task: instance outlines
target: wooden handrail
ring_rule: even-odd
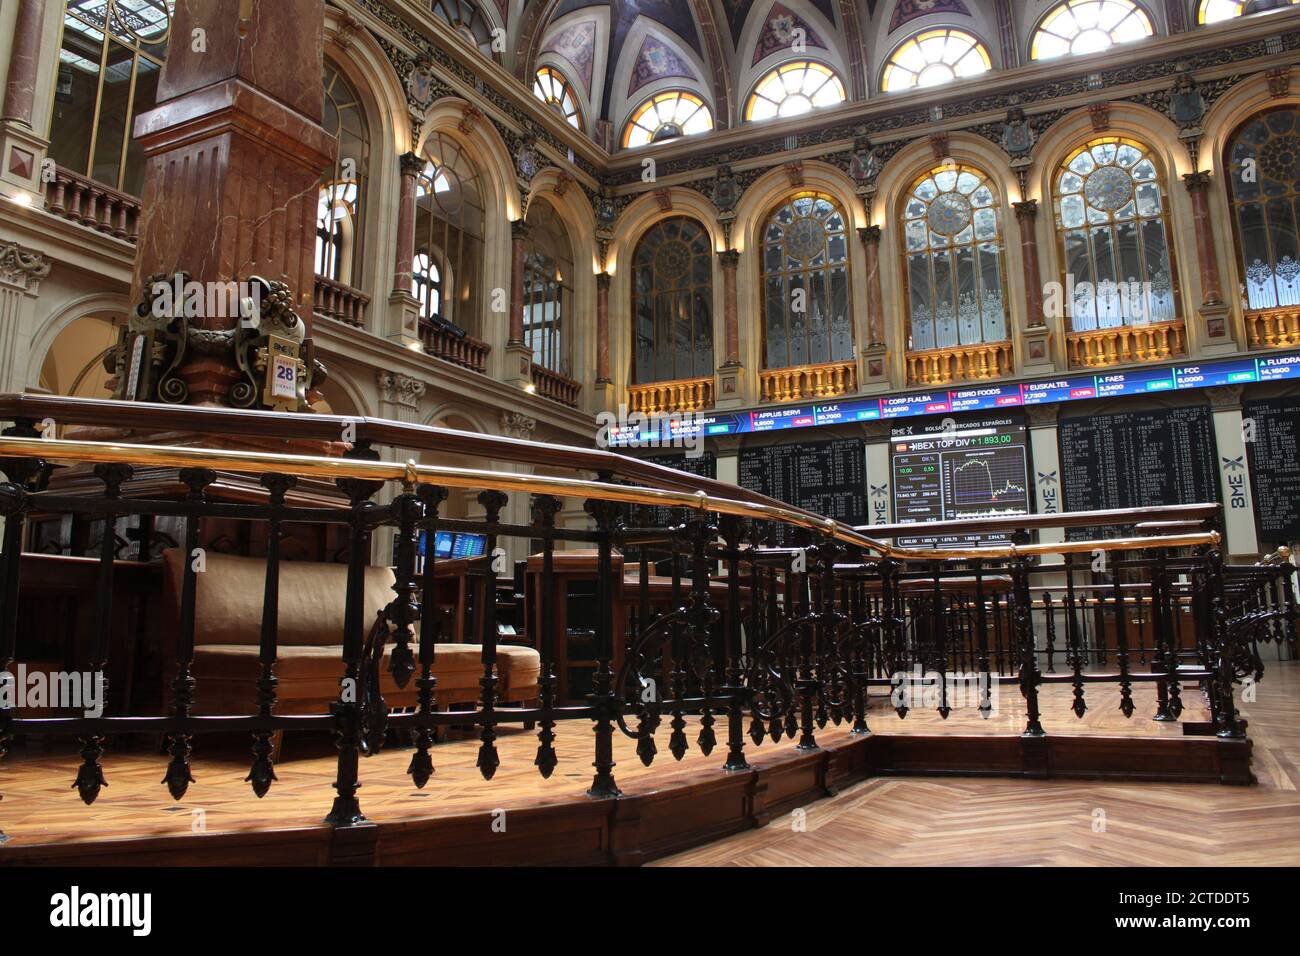
[[[1216,518],[1222,507],[1217,503],[1199,503],[1087,512],[1068,512],[990,517],[949,521],[879,525],[859,525],[857,530],[875,537],[884,538],[955,535],[1004,531],[1024,531],[1104,525],[1162,525],[1167,522],[1194,523],[1199,527]],[[1151,527],[1146,529],[1159,534],[1164,528]],[[1180,533],[1194,530],[1185,526],[1179,528]]]

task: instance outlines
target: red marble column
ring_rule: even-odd
[[[396,237],[396,257],[392,292],[410,294],[412,290],[412,277],[415,237],[415,205],[417,177],[424,164],[421,158],[414,153],[405,153],[400,158],[400,188]]]
[[[723,273],[725,352],[724,366],[736,366],[740,364],[738,317],[737,278],[739,258],[739,252],[734,248],[718,253]]]
[[[45,0],[18,0],[15,28],[6,78],[4,95],[2,120],[18,122],[30,127],[32,116],[35,90],[39,72],[39,52]]]
[[[609,274],[603,272],[596,275],[597,291],[596,333],[597,339],[597,357],[596,380],[597,384],[606,384],[610,382],[609,313],[609,293],[611,281]]]
[[[315,234],[318,186],[322,171],[332,165],[338,142],[322,126],[323,0],[281,0],[252,6],[255,16],[241,20],[242,0],[210,0],[176,5],[172,26],[173,43],[158,81],[158,107],[136,118],[135,133],[147,156],[133,287],[137,300],[148,275],[184,271],[197,282],[245,281],[254,275],[288,284],[296,314],[309,329],[313,310]],[[188,385],[190,404],[219,404],[237,378],[230,349],[190,350],[180,373]],[[227,332],[237,326],[238,316],[196,316],[191,325],[210,332]],[[202,51],[188,40],[201,28],[205,41]]]
[[[1183,175],[1183,179],[1191,199],[1202,292],[1202,306],[1220,305],[1223,301],[1220,274],[1214,242],[1213,224],[1208,207],[1208,192],[1212,178],[1207,170]]]
[[[523,219],[511,221],[512,250],[511,273],[510,319],[508,341],[508,345],[522,345],[524,341],[524,249],[528,228]]]
[[[1044,324],[1043,288],[1037,243],[1036,226],[1038,211],[1038,204],[1036,200],[1027,200],[1013,204],[1020,232],[1028,323],[1031,326],[1039,326]]]
[[[883,345],[885,334],[883,316],[883,297],[880,272],[880,245],[882,234],[880,226],[872,225],[858,230],[860,239],[863,243],[866,257],[866,272],[868,303],[868,347]]]

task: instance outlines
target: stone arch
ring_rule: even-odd
[[[58,342],[60,335],[79,320],[90,317],[121,316],[124,321],[134,308],[127,295],[119,293],[92,293],[73,300],[65,304],[42,324],[33,336],[28,356],[25,385],[34,386],[40,383],[43,369],[47,358]]]

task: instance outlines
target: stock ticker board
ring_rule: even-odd
[[[1258,531],[1262,544],[1273,546],[1300,541],[1300,401],[1297,397],[1246,401],[1243,405],[1243,421],[1248,430],[1246,434]]]
[[[744,488],[852,525],[866,523],[865,468],[865,442],[861,439],[837,439],[823,442],[795,443],[741,449],[739,463],[739,485]],[[785,542],[785,528],[776,528],[780,544]]]
[[[947,521],[1030,513],[1028,434],[1022,415],[936,420],[893,428],[890,449],[895,521],[899,523]],[[1006,542],[1010,536],[1004,533],[899,538],[898,544],[911,547],[955,547]]]
[[[1057,379],[1004,385],[991,385],[922,393],[847,399],[832,403],[732,412],[709,412],[611,429],[610,446],[618,447],[666,445],[675,437],[718,436],[820,427],[853,422],[992,411],[1049,403],[1064,403],[1102,398],[1128,397],[1231,384],[1300,380],[1300,354],[1242,358],[1160,368],[1069,376]]]
[[[1219,477],[1211,411],[1207,405],[1144,411],[1131,411],[1069,418],[1061,417],[1058,427],[1064,511],[1106,510],[1219,501]],[[1126,533],[1126,528],[1069,528],[1069,540],[1086,540],[1100,536],[1118,536]]]
[[[671,455],[649,456],[639,459],[652,464],[666,466],[690,475],[712,479],[717,477],[717,457],[711,453],[703,453],[694,457],[683,454]],[[629,504],[626,510],[625,519],[630,526],[662,528],[685,520],[684,509],[667,506],[650,506],[642,519],[639,506]]]

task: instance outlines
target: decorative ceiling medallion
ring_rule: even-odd
[[[948,192],[940,195],[931,202],[927,214],[927,221],[930,229],[937,234],[949,237],[957,235],[970,225],[973,213],[970,201],[964,196],[958,193]]]
[[[790,257],[806,261],[824,251],[826,244],[826,229],[821,221],[809,218],[799,218],[786,231],[785,238],[786,250]]]
[[[1123,169],[1116,166],[1100,166],[1086,177],[1084,185],[1084,193],[1088,202],[1093,208],[1106,212],[1114,212],[1122,208],[1134,197],[1134,182],[1129,173]]]

